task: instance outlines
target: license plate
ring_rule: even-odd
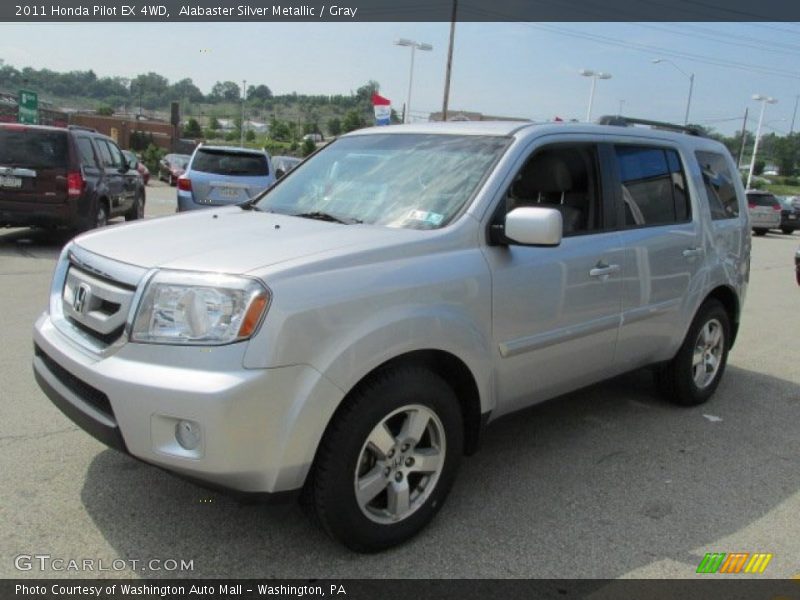
[[[790,215],[787,217],[791,220],[795,220],[796,219],[796,215],[792,215],[794,214]]]
[[[22,179],[18,177],[10,176],[0,176],[0,187],[13,188],[21,188],[22,184]]]
[[[234,198],[239,196],[239,189],[235,188],[221,188],[218,190],[220,195],[221,196],[229,198]]]

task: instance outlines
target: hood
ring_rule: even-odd
[[[79,236],[74,242],[90,252],[118,261],[146,268],[156,267],[240,274],[288,261],[321,255],[350,246],[365,246],[373,247],[392,244],[420,232],[363,225],[346,225],[296,217],[246,210],[235,206],[218,209],[207,209],[123,225],[109,227]]]

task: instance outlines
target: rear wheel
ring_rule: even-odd
[[[145,205],[143,196],[141,193],[137,193],[134,203],[130,210],[125,214],[125,220],[130,221],[142,219],[144,216],[144,207]]]
[[[768,230],[769,229],[761,228],[754,228],[753,231],[755,235],[759,236],[763,236],[767,234]]]
[[[793,233],[794,229],[792,228],[785,227],[781,229],[782,232],[787,235],[791,235]]]
[[[431,520],[443,503],[452,485],[463,448],[463,427],[459,406],[454,392],[439,376],[422,367],[409,366],[383,372],[354,391],[332,421],[321,443],[307,490],[307,500],[327,533],[353,550],[364,552],[373,552],[399,544],[416,534]]]
[[[712,299],[705,302],[698,311],[682,345],[673,360],[656,370],[657,384],[668,400],[676,404],[687,406],[698,405],[708,400],[717,388],[725,369],[730,342],[730,322],[726,309],[716,300]]]

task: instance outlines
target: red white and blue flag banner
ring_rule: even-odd
[[[372,100],[375,116],[375,125],[389,125],[391,116],[391,102],[388,98],[383,97],[376,93],[373,93]]]

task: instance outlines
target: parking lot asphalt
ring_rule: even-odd
[[[407,545],[375,555],[356,555],[329,540],[296,506],[245,505],[198,487],[107,448],[76,427],[51,404],[35,383],[31,371],[33,322],[43,310],[56,257],[69,236],[21,229],[0,230],[0,398],[0,577],[101,577],[456,578],[610,578],[627,577],[690,578],[706,552],[763,552],[775,555],[762,577],[789,577],[800,574],[800,357],[800,289],[794,282],[792,258],[800,237],[774,233],[753,240],[751,279],[740,332],[720,388],[708,404],[689,409],[670,406],[657,396],[648,371],[639,371],[559,398],[500,421],[489,428],[479,454],[464,460],[450,498],[433,524]],[[103,561],[108,571],[17,570],[15,557],[39,554],[64,559]],[[175,190],[156,182],[148,187],[147,218],[171,214],[175,208]],[[150,559],[192,561],[193,570],[172,571],[141,566]]]

